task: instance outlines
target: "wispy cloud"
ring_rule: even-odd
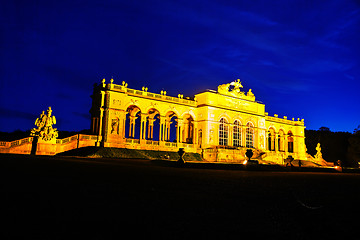
[[[238,11],[238,14],[243,17],[248,21],[253,23],[254,24],[260,24],[268,26],[274,26],[279,24],[279,23],[268,18],[264,16],[257,14],[253,12],[247,11]]]
[[[304,62],[304,63],[298,66],[298,71],[306,73],[312,73],[333,72],[343,72],[353,67],[353,64],[351,63],[342,62],[329,59],[315,59],[313,60],[308,62]]]
[[[14,109],[0,108],[0,114],[2,117],[3,118],[14,118],[30,120],[35,120],[37,117],[37,115],[24,111]]]

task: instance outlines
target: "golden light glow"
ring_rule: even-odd
[[[140,90],[128,88],[128,84],[124,81],[118,85],[112,78],[108,84],[104,78],[100,84],[95,86],[92,97],[91,120],[91,130],[95,139],[83,144],[91,144],[96,146],[177,152],[179,148],[183,148],[186,152],[199,153],[204,160],[211,162],[235,162],[247,164],[245,153],[248,148],[252,149],[254,160],[263,161],[270,163],[284,164],[284,160],[290,155],[295,159],[304,161],[308,160],[304,138],[304,120],[288,120],[287,117],[269,116],[265,110],[265,105],[255,100],[255,96],[251,89],[242,92],[243,86],[239,79],[229,83],[219,85],[217,91],[210,90],[196,94],[193,98],[184,96],[179,92],[176,97],[169,96],[164,89],[157,93],[152,92],[145,86]],[[61,141],[53,139],[51,155],[81,146],[82,142],[66,147],[59,146]],[[4,150],[9,144],[0,142],[0,151],[16,152],[15,148],[8,148]]]
[[[245,157],[246,147],[253,148],[254,158],[274,163],[282,164],[284,159],[291,155],[296,159],[307,160],[304,138],[304,122],[290,120],[286,117],[282,118],[268,116],[265,112],[265,104],[255,101],[255,96],[251,89],[242,92],[243,84],[238,79],[230,83],[219,85],[217,91],[211,90],[197,94],[192,98],[185,97],[180,93],[175,97],[170,96],[163,90],[158,94],[150,91],[144,87],[140,90],[128,88],[125,82],[120,85],[108,84],[104,87],[96,87],[94,92],[99,93],[93,98],[92,117],[92,131],[102,137],[102,144],[106,147],[116,147],[170,151],[176,151],[180,148],[184,148],[185,152],[200,153],[206,161],[231,162],[247,163]],[[268,133],[270,126],[273,130],[273,146],[269,151],[268,144]],[[292,140],[290,150],[288,146],[288,138]],[[224,123],[222,130],[220,122],[222,118]],[[287,132],[294,134],[289,138]],[[281,134],[280,146],[278,138]]]

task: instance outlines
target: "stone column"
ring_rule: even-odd
[[[298,136],[293,135],[293,151],[294,153],[298,153]]]
[[[102,135],[102,131],[103,119],[103,110],[104,112],[103,108],[100,108],[100,116],[99,121],[100,121],[99,125],[99,129],[98,134],[100,137]]]
[[[140,140],[145,139],[146,133],[146,124],[147,114],[141,114],[141,118],[140,131]]]
[[[193,132],[194,132],[193,135],[193,142],[194,146],[196,143],[197,145],[199,144],[198,141],[198,123],[194,121],[193,124],[193,129],[194,127]]]
[[[230,126],[233,124],[227,123],[226,124],[226,125],[228,129],[228,146],[233,146],[233,140],[232,142],[233,136],[232,137],[233,130],[233,126]]]
[[[171,123],[173,122],[169,122],[167,128],[167,132],[168,136],[167,134],[167,140],[170,141],[170,133]]]
[[[160,116],[160,124],[159,137],[159,141],[164,141],[165,137],[165,118],[164,116]]]
[[[102,138],[103,132],[104,119],[103,116],[104,108],[103,108],[105,100],[104,97],[105,99],[105,92],[103,91],[101,91],[101,96],[100,111],[100,115],[99,122],[100,120],[99,127],[98,136],[101,136]],[[105,141],[103,140],[105,139],[101,139],[101,142]]]
[[[110,115],[109,111],[111,111],[107,108],[105,108],[104,120],[104,124],[103,127],[104,125],[103,139],[103,143],[107,142],[107,138],[110,126],[111,126],[109,117]]]
[[[150,118],[149,116],[148,120],[149,124],[148,122],[148,139],[154,140],[153,139],[153,125],[155,120],[154,118]]]
[[[165,126],[166,124],[165,139],[166,141],[170,141],[170,130],[172,122],[171,123],[171,118],[167,117],[169,118],[166,118],[166,121]]]
[[[134,116],[130,116],[129,132],[129,138],[134,138],[135,136],[135,120],[138,118]]]
[[[126,112],[124,111],[120,111],[119,120],[119,136],[122,142],[125,137],[125,130],[126,116]]]
[[[245,133],[245,129],[243,125],[241,125],[240,128],[240,136],[241,134],[240,142],[240,146],[245,146],[246,137]]]
[[[183,126],[183,120],[179,118],[178,117],[177,130],[177,137],[176,135],[177,139],[177,143],[181,143],[182,141],[182,137],[181,135],[183,134],[181,134]]]

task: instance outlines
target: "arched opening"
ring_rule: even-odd
[[[125,136],[126,138],[139,139],[140,137],[140,133],[141,113],[141,109],[134,105],[127,107],[127,115],[125,123]]]
[[[254,148],[254,125],[250,122],[249,121],[246,125],[246,147],[249,148]]]
[[[269,129],[268,138],[268,150],[271,151],[275,151],[275,130],[272,128]]]
[[[294,139],[293,135],[291,131],[289,131],[288,134],[288,151],[289,153],[293,153],[294,151]]]
[[[283,130],[279,130],[278,141],[279,151],[285,151],[285,145],[284,147],[285,138],[285,134]]]
[[[178,118],[175,112],[171,111],[167,113],[165,117],[165,125],[164,140],[170,142],[176,142],[177,140],[177,134]]]
[[[219,145],[226,146],[228,145],[228,123],[225,118],[221,118],[220,120],[219,131]]]
[[[242,133],[241,132],[240,122],[237,120],[235,120],[233,130],[233,146],[238,147],[242,146],[241,141],[241,137]]]
[[[159,111],[153,108],[149,110],[148,113],[146,124],[146,133],[145,135],[147,140],[159,141],[160,122],[160,115]]]
[[[183,141],[183,142],[191,144],[193,143],[194,131],[194,120],[193,118],[190,114],[186,114],[184,117],[184,123],[182,131]]]

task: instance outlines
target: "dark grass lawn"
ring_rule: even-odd
[[[90,239],[151,238],[170,239],[213,238],[222,239],[266,237],[268,239],[313,239],[345,238],[358,235],[359,230],[360,182],[360,174],[348,173],[280,172],[213,169],[199,168],[181,168],[174,165],[161,164],[157,161],[129,159],[98,159],[63,157],[28,156],[0,154],[1,186],[1,233],[4,239],[22,238],[27,239],[67,239],[71,238]]]

